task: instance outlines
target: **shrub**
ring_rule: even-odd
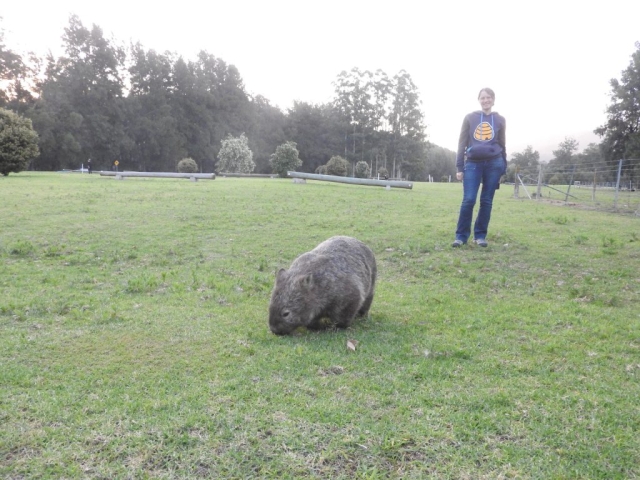
[[[31,120],[23,117],[11,111],[0,108],[0,174],[7,176],[10,172],[18,173],[28,168],[29,161],[39,155],[38,142],[38,135],[33,129]]]
[[[288,171],[293,171],[302,164],[302,160],[298,156],[299,153],[296,147],[296,143],[289,141],[282,144],[277,147],[275,153],[270,156],[270,163],[273,170],[276,173],[281,177],[286,177]]]
[[[221,141],[222,146],[218,155],[218,171],[230,173],[251,173],[255,167],[255,163],[253,160],[253,154],[248,145],[248,138],[243,134],[239,137],[233,137],[229,135]]]
[[[346,176],[348,171],[349,162],[343,158],[339,156],[333,156],[326,165],[327,174],[331,175],[340,176]]]
[[[387,179],[389,178],[389,174],[388,170],[384,167],[380,167],[379,169],[378,167],[378,174],[381,179]]]
[[[198,173],[198,166],[196,162],[191,158],[187,157],[179,161],[177,165],[177,171],[180,173]]]
[[[369,178],[370,174],[370,169],[368,164],[364,161],[359,161],[356,163],[355,170],[355,176],[358,178]]]
[[[566,185],[569,183],[565,175],[558,173],[556,173],[550,178],[548,182],[549,184],[562,185]]]
[[[326,175],[327,173],[327,166],[325,165],[321,165],[317,167],[315,171],[316,174]]]

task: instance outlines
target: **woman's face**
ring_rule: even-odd
[[[483,111],[487,111],[485,112],[491,111],[495,101],[493,97],[483,90],[482,92],[481,90],[478,100]]]

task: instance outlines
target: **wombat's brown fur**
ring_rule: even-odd
[[[323,242],[311,251],[300,255],[292,264],[289,270],[280,269],[276,276],[276,282],[272,293],[269,311],[269,325],[272,332],[279,335],[288,334],[302,325],[310,329],[321,329],[327,327],[321,320],[328,317],[332,325],[341,328],[349,327],[355,316],[366,316],[373,300],[377,271],[375,257],[370,248],[357,239],[345,236],[335,236]]]

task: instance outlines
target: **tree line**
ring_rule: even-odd
[[[100,26],[85,27],[77,16],[72,14],[61,38],[65,53],[57,58],[50,53],[44,59],[33,56],[26,58],[5,47],[0,29],[0,78],[3,82],[0,94],[0,106],[30,119],[38,136],[39,155],[31,161],[29,168],[36,170],[76,169],[90,158],[94,169],[111,169],[116,159],[121,169],[148,171],[174,171],[181,158],[193,158],[201,171],[212,172],[219,168],[219,154],[224,140],[231,137],[245,138],[252,153],[255,173],[272,173],[270,159],[278,147],[288,142],[296,143],[301,162],[300,171],[314,172],[338,154],[347,160],[353,172],[358,161],[367,162],[373,174],[383,167],[396,176],[423,181],[430,175],[438,178],[454,173],[454,153],[427,142],[418,90],[407,72],[402,71],[392,77],[381,71],[373,73],[356,69],[341,73],[336,77],[334,99],[325,105],[297,102],[285,112],[274,106],[265,97],[248,95],[238,68],[202,50],[195,59],[187,59],[173,52],[160,53],[136,43],[126,47],[105,37]]]
[[[287,166],[274,157],[279,147],[297,150],[300,157],[290,159],[302,172],[322,172],[333,158],[345,161],[347,174],[356,176],[356,166],[366,164],[366,171],[415,181],[428,180],[445,181],[455,174],[455,152],[427,142],[419,92],[409,73],[402,70],[392,77],[383,71],[345,70],[335,77],[333,100],[323,105],[297,101],[286,113],[271,104],[265,96],[247,94],[238,68],[202,50],[195,59],[187,59],[173,52],[158,53],[137,43],[126,46],[105,38],[100,26],[85,27],[76,15],[71,16],[62,36],[64,55],[41,58],[21,55],[4,46],[4,32],[0,27],[0,107],[29,120],[37,134],[37,153],[27,167],[36,170],[76,169],[90,158],[94,169],[110,169],[117,159],[122,169],[149,171],[174,171],[180,159],[193,158],[201,171],[212,172],[228,165],[219,155],[226,142],[238,141],[251,152],[250,167],[254,173],[272,173],[276,164],[281,172]],[[547,183],[565,183],[590,177],[602,181],[614,181],[618,159],[640,159],[640,43],[636,43],[637,49],[620,79],[612,79],[607,122],[593,131],[602,137],[601,144],[591,144],[578,154],[578,143],[570,137],[561,142],[545,170]],[[507,179],[514,182],[517,170],[533,174],[539,164],[539,153],[529,146],[523,151],[512,154]],[[637,179],[636,162],[626,162],[622,177]],[[4,124],[20,125],[21,131],[30,127],[13,117]]]
[[[553,158],[546,164],[540,163],[540,154],[529,145],[521,152],[513,153],[507,171],[506,180],[510,182],[518,182],[517,175],[523,182],[536,183],[540,180],[544,184],[566,185],[576,183],[614,186],[619,178],[622,184],[627,185],[631,184],[636,188],[640,186],[640,156],[607,160],[603,152],[605,145],[592,143],[579,152],[579,143],[574,137],[566,137],[553,152]]]
[[[553,158],[545,165],[540,165],[539,153],[529,146],[521,152],[514,153],[511,158],[507,174],[507,181],[516,181],[516,174],[537,180],[540,167],[542,166],[543,182],[551,184],[569,184],[573,182],[604,184],[616,184],[619,175],[621,183],[637,186],[640,182],[640,42],[635,42],[636,49],[627,68],[623,70],[620,79],[610,79],[610,93],[611,103],[607,109],[607,118],[606,123],[593,131],[602,138],[601,143],[590,143],[580,152],[578,140],[567,136],[553,152]]]

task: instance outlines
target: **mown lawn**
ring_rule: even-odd
[[[308,181],[304,186],[287,180],[222,178],[194,183],[179,179],[127,179],[122,181],[90,175],[25,172],[0,179],[0,476],[4,478],[345,478],[541,478],[627,479],[640,477],[640,220],[635,217],[512,198],[512,187],[498,190],[487,248],[450,249],[461,196],[460,184],[415,184],[412,191]],[[379,279],[370,317],[345,330],[277,337],[268,330],[267,311],[275,271],[336,233],[354,236],[366,242],[377,256]]]

